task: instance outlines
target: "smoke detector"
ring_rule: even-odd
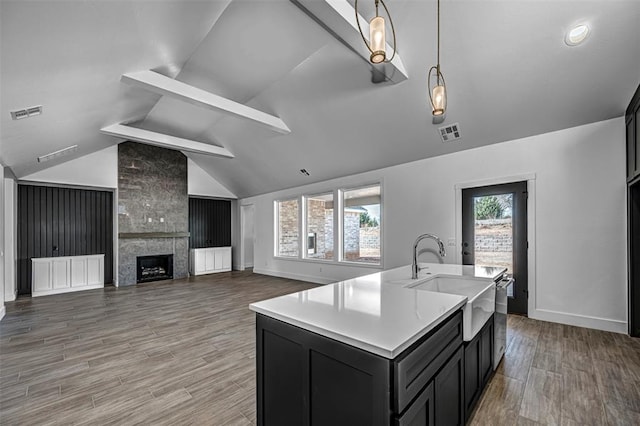
[[[442,142],[450,142],[461,138],[461,134],[460,127],[458,123],[453,123],[453,124],[446,126],[441,127],[438,129]]]
[[[11,116],[13,120],[18,120],[34,116],[41,115],[43,110],[43,105],[38,105],[40,106],[35,106],[18,110],[10,111]]]

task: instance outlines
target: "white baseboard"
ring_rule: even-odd
[[[94,285],[88,285],[80,287],[71,287],[60,289],[52,290],[32,291],[31,297],[37,297],[56,294],[60,294],[72,292],[83,291],[87,290],[100,289],[104,288],[104,284],[98,284]]]
[[[253,271],[254,273],[272,276],[291,279],[308,282],[319,284],[328,284],[333,283],[340,280],[323,277],[292,273],[259,268],[254,268]]]
[[[17,290],[16,292],[5,294],[5,302],[11,302],[16,300],[17,296]]]
[[[529,314],[529,318],[540,320],[581,327],[589,328],[618,333],[627,334],[628,332],[628,325],[626,321],[622,321],[567,313],[543,309],[536,309],[534,312]]]
[[[6,309],[4,305],[3,305],[1,306],[0,307],[0,320],[3,320],[1,319],[5,316],[6,310]]]
[[[242,271],[246,270],[247,269],[252,268],[255,266],[252,264],[247,264],[243,266],[239,263],[233,265],[233,270]]]

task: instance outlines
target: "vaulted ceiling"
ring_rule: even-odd
[[[34,1],[1,0],[0,160],[20,177],[123,141],[100,132],[103,127],[118,123],[227,148],[234,158],[187,153],[195,162],[239,197],[257,194],[622,116],[640,80],[640,1],[441,0],[441,62],[450,95],[445,123],[433,125],[426,95],[426,71],[436,60],[436,4],[434,0],[386,0],[397,31],[398,50],[409,77],[403,81],[375,83],[371,66],[293,2],[282,0],[235,0],[213,1],[179,0],[149,1],[140,0]],[[148,69],[283,119],[291,132],[280,133],[254,122],[121,82],[122,75]],[[565,31],[577,22],[588,22],[592,32],[584,44],[570,48],[564,42]],[[459,122],[463,139],[443,144],[437,127]],[[10,110],[43,104],[43,115],[16,121],[11,120]],[[79,148],[71,154],[42,164],[35,160],[39,156],[76,144]],[[374,0],[359,0],[368,11]],[[310,175],[299,173],[303,167]]]

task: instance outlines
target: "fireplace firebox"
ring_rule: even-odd
[[[141,283],[162,280],[173,279],[173,254],[168,254],[164,255],[137,256],[137,283]]]

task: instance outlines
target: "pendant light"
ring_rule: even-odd
[[[375,16],[369,21],[369,42],[364,35],[360,23],[360,17],[358,13],[358,0],[355,0],[355,9],[356,21],[361,36],[367,48],[370,52],[370,62],[374,64],[389,62],[394,58],[396,50],[396,40],[395,31],[391,17],[383,0],[375,0]],[[393,40],[393,53],[390,59],[386,59],[386,37],[385,18],[379,15],[379,5],[382,5],[389,20],[392,32]]]
[[[428,76],[428,90],[433,116],[442,116],[446,112],[447,102],[447,91],[444,77],[441,72],[440,65],[440,0],[437,0],[437,65],[430,68]]]

